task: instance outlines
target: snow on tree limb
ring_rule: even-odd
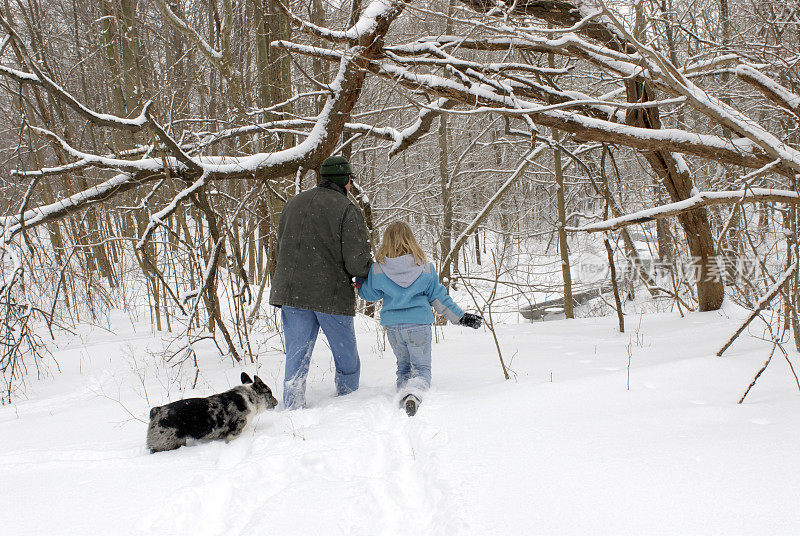
[[[223,58],[222,53],[216,50],[195,30],[180,17],[167,5],[166,0],[155,0],[158,6],[169,23],[187,38],[190,42],[194,43],[203,55],[217,65]]]
[[[29,125],[28,128],[35,133],[47,137],[59,144],[64,151],[74,157],[82,161],[100,168],[111,169],[132,173],[143,171],[157,172],[163,168],[164,162],[162,158],[147,158],[136,160],[128,160],[111,157],[99,156],[84,152],[74,148],[58,135],[48,130]],[[180,171],[181,167],[175,159],[166,159],[173,164],[170,169]]]
[[[383,63],[379,65],[371,64],[368,69],[412,89],[424,88],[428,92],[473,106],[485,106],[500,114],[508,108],[526,111],[537,124],[569,132],[575,135],[577,140],[616,143],[643,150],[662,150],[685,153],[752,168],[760,167],[772,161],[752,141],[737,139],[731,140],[718,136],[694,133],[676,129],[650,129],[630,126],[558,110],[544,110],[542,106],[505,95],[501,95],[487,87],[467,87],[453,80],[427,74],[416,74],[406,69]]]
[[[148,225],[142,234],[142,236],[136,245],[137,249],[142,249],[159,225],[163,225],[165,219],[175,212],[183,201],[205,186],[208,175],[204,173],[199,179],[173,197],[171,202],[159,212],[150,216]]]
[[[254,133],[279,132],[289,132],[302,137],[308,136],[309,132],[298,129],[313,127],[319,118],[314,117],[272,121],[232,128],[214,132],[198,134],[199,141],[182,144],[173,148],[173,154],[178,147],[182,153],[189,153],[196,152],[216,143],[240,136],[250,135]],[[104,168],[108,167],[117,168],[113,163],[118,159],[122,162],[136,162],[128,158],[153,153],[157,148],[152,145],[146,145],[133,149],[125,150],[117,154],[91,155],[63,165],[27,171],[15,169],[10,170],[12,176],[28,178],[59,175],[72,172],[94,166]],[[365,134],[381,139],[392,141],[397,141],[401,133],[392,127],[379,127],[363,123],[346,122],[344,127],[345,131]],[[42,135],[51,135],[58,140],[59,145],[65,142],[49,131],[42,131]],[[72,155],[84,154],[70,147],[67,152]]]
[[[55,98],[66,104],[90,122],[98,125],[132,131],[138,131],[145,127],[148,121],[145,115],[147,110],[152,103],[148,101],[144,106],[142,111],[138,117],[131,119],[122,118],[109,114],[95,112],[84,105],[76,98],[40,70],[35,59],[29,53],[25,44],[8,21],[0,14],[0,25],[8,32],[9,36],[17,45],[18,49],[26,60],[33,73],[26,73],[18,70],[0,66],[0,74],[23,83],[38,85],[43,87]]]
[[[472,107],[479,106],[496,113],[509,113],[508,110],[516,110],[515,115],[521,112],[531,117],[536,124],[554,128],[574,134],[579,141],[593,141],[619,144],[646,151],[656,150],[688,154],[750,168],[759,168],[775,160],[775,156],[768,156],[757,141],[742,138],[734,139],[673,129],[656,129],[636,127],[566,111],[555,110],[500,92],[496,88],[483,84],[466,85],[455,80],[431,74],[419,74],[402,65],[373,61],[366,66],[371,72],[413,90],[424,90],[448,102],[453,101]],[[330,60],[341,56],[338,52],[287,42],[275,43],[294,52]],[[588,101],[589,97],[576,92],[571,92],[576,107],[588,106],[598,101]],[[789,162],[775,167],[777,173],[791,174]],[[398,154],[398,150],[393,149],[391,154]]]
[[[748,65],[741,64],[735,68],[735,72],[738,77],[756,88],[774,103],[800,118],[800,97],[787,89],[759,71]]]
[[[33,126],[28,128],[55,141],[67,152],[77,159],[73,166],[91,165],[125,172],[109,180],[57,202],[25,211],[24,229],[68,215],[95,202],[106,200],[123,191],[132,189],[167,172],[190,179],[205,172],[209,179],[232,179],[242,177],[270,180],[295,174],[301,167],[307,169],[317,166],[335,148],[340,134],[346,127],[350,113],[360,94],[366,74],[365,67],[381,49],[381,38],[406,5],[403,1],[388,3],[381,3],[382,9],[373,8],[364,16],[370,24],[357,26],[370,28],[370,32],[361,34],[357,43],[350,46],[347,54],[341,56],[338,71],[331,85],[332,90],[306,139],[295,147],[271,153],[259,153],[242,157],[214,156],[199,156],[191,158],[162,130],[160,138],[170,152],[176,153],[169,157],[145,158],[130,160],[90,154],[74,148],[53,132]],[[137,126],[154,125],[146,116],[147,106],[137,120],[124,120],[103,114],[96,114],[95,121],[99,124],[106,120],[106,126],[118,126],[135,121]],[[395,140],[395,132],[387,129],[375,129],[368,125],[350,124],[355,131],[370,132]],[[12,215],[0,220],[12,235],[22,230],[19,220]],[[70,94],[58,92],[59,98],[71,98]],[[33,79],[25,79],[25,83],[33,83]]]
[[[497,29],[501,31],[513,31],[514,37],[497,37],[477,39],[449,35],[428,37],[423,37],[412,43],[385,47],[389,51],[408,55],[431,53],[431,45],[435,44],[439,47],[455,47],[461,49],[483,51],[499,51],[514,50],[565,55],[582,59],[622,76],[633,76],[639,74],[644,74],[640,59],[588,41],[575,34],[566,34],[557,38],[544,37],[509,27]]]
[[[175,158],[184,165],[192,172],[202,171],[201,165],[194,161],[190,156],[186,154],[180,146],[157,122],[146,107],[144,112],[152,128],[155,132],[158,138]]]
[[[97,185],[50,204],[27,210],[24,214],[24,225],[22,224],[18,215],[2,217],[0,223],[4,231],[4,235],[10,238],[24,229],[34,227],[63,217],[78,211],[91,204],[104,201],[113,197],[118,194],[136,188],[145,182],[152,181],[161,175],[143,171],[133,175],[126,173],[119,174]]]
[[[365,8],[357,22],[350,28],[344,31],[338,31],[329,29],[304,20],[291,12],[286,5],[279,1],[276,3],[279,7],[300,29],[318,37],[337,43],[345,43],[352,40],[356,40],[373,32],[378,24],[378,18],[385,15],[389,10],[395,8],[395,3],[391,0],[372,0],[369,5]]]
[[[389,152],[389,156],[393,157],[412,145],[425,135],[429,133],[434,119],[440,115],[440,110],[446,110],[455,106],[457,101],[445,98],[441,98],[437,100],[435,107],[423,109],[419,114],[418,118],[408,127],[400,132],[398,137]]]
[[[607,23],[602,14],[598,12],[597,2],[590,0],[518,0],[511,3],[508,7],[493,0],[459,0],[479,13],[492,13],[502,5],[500,12],[505,10],[518,15],[527,15],[553,24],[562,27],[569,26],[576,31],[613,49],[626,52],[627,44],[623,36],[619,35],[613,26]]]
[[[784,143],[758,123],[719,99],[698,87],[677,69],[672,63],[656,50],[639,42],[636,38],[628,33],[624,26],[608,9],[604,8],[606,14],[621,33],[626,35],[628,39],[648,62],[652,73],[663,78],[672,90],[686,97],[695,109],[706,115],[721,125],[749,139],[760,147],[762,151],[773,159],[782,159],[785,168],[789,168],[796,173],[800,171],[800,151]]]
[[[749,188],[745,190],[701,192],[685,200],[639,211],[631,214],[579,227],[568,228],[569,231],[590,233],[620,229],[630,225],[644,223],[685,213],[705,206],[721,204],[752,203],[775,203],[800,204],[800,195],[795,191],[760,188]]]
[[[93,124],[135,132],[144,128],[148,123],[146,116],[147,109],[152,105],[151,101],[146,102],[142,111],[137,117],[131,119],[123,118],[110,114],[96,112],[83,105],[72,95],[40,71],[31,63],[32,68],[37,74],[27,73],[0,65],[0,74],[24,83],[31,84],[43,87],[57,99],[65,103],[82,116]]]

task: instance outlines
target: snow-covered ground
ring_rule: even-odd
[[[616,333],[616,317],[498,326],[502,351],[515,376],[504,382],[490,333],[449,326],[441,330],[433,351],[434,385],[416,417],[408,418],[396,405],[393,358],[370,318],[357,321],[362,362],[362,389],[350,396],[335,398],[329,353],[323,337],[318,340],[308,391],[309,410],[265,412],[238,440],[200,444],[151,456],[144,448],[145,422],[149,407],[182,397],[210,394],[236,385],[240,370],[258,373],[280,397],[282,356],[277,350],[260,356],[259,364],[236,367],[201,351],[199,389],[180,392],[179,384],[193,378],[192,368],[179,371],[162,366],[147,353],[161,344],[149,329],[116,319],[114,333],[97,329],[55,351],[62,372],[28,386],[28,399],[0,408],[0,532],[11,535],[209,535],[580,534],[799,534],[797,499],[800,488],[800,395],[785,360],[778,354],[742,406],[736,403],[769,353],[770,345],[746,334],[721,359],[713,356],[745,313],[729,305],[726,312],[627,316],[627,334]]]

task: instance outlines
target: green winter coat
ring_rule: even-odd
[[[347,198],[345,189],[341,186],[328,182],[301,193],[288,201],[282,212],[278,229],[277,262],[270,292],[269,304],[279,307],[284,305],[330,314],[355,316],[355,295],[351,283],[351,277],[367,277],[372,262],[367,230],[361,211]]]

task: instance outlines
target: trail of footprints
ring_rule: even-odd
[[[309,515],[331,517],[332,534],[458,533],[459,523],[449,505],[448,484],[437,477],[437,447],[446,441],[444,434],[418,417],[410,419],[387,396],[373,401],[334,404],[312,409],[261,416],[253,429],[227,445],[221,442],[194,446],[195,452],[182,454],[197,456],[204,469],[171,493],[161,509],[145,519],[140,527],[143,534],[241,534],[273,529],[276,520],[288,523],[288,517]]]

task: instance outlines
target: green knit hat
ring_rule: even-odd
[[[320,176],[323,181],[329,181],[342,186],[346,185],[349,181],[353,173],[352,168],[347,159],[342,156],[333,156],[326,159],[322,164],[320,170]]]

